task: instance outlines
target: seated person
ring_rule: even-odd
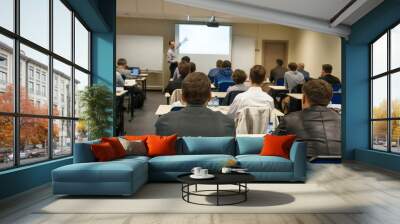
[[[182,86],[182,99],[188,105],[179,111],[170,112],[160,117],[155,124],[157,135],[169,135],[176,134],[179,136],[214,136],[212,137],[221,136],[235,136],[235,125],[233,120],[220,112],[213,111],[207,108],[207,104],[211,97],[211,85],[207,76],[203,73],[199,72],[189,74],[183,81]]]
[[[290,91],[288,92],[293,92],[294,89],[299,85],[304,83],[304,75],[298,71],[297,70],[297,64],[292,62],[293,63],[289,63],[288,68],[289,66],[289,71],[286,72],[284,76],[284,83],[285,87]]]
[[[251,87],[245,92],[238,94],[230,106],[228,114],[231,116],[236,118],[239,111],[246,107],[269,107],[274,110],[274,101],[272,97],[262,90],[261,86],[265,80],[266,76],[266,71],[263,65],[254,65],[250,71],[250,75]]]
[[[293,112],[283,117],[279,125],[275,131],[276,134],[295,134],[299,140],[304,140],[307,144],[307,154],[312,157],[320,155],[341,155],[341,118],[339,114],[333,110],[326,107],[331,102],[332,94],[332,87],[326,81],[320,80],[310,80],[303,85],[302,111]]]
[[[175,70],[174,74],[173,75],[173,80],[175,80],[179,78],[180,76],[178,66]],[[190,57],[186,56],[184,56],[181,58],[181,62],[191,63],[190,62]]]
[[[192,62],[190,62],[190,73],[192,73],[196,71],[196,64]]]
[[[216,67],[211,69],[208,74],[208,77],[211,79],[209,80],[214,80],[215,77],[222,68],[222,64],[223,62],[220,58],[218,61],[217,59],[216,66]]]
[[[185,62],[180,62],[178,66],[179,72],[180,75],[178,79],[174,80],[169,82],[168,86],[165,88],[164,92],[168,92],[170,95],[176,89],[181,89],[183,80],[190,72],[190,64]]]
[[[270,82],[274,84],[277,84],[277,80],[285,78],[284,77],[284,75],[287,70],[284,66],[283,67],[284,61],[281,59],[277,59],[276,62],[276,67],[271,70],[269,78]]]
[[[310,74],[309,72],[305,70],[305,64],[303,63],[298,63],[298,68],[297,70],[301,73],[303,74],[305,81],[306,81],[310,80]]]
[[[128,66],[127,64],[127,60],[124,58],[119,58],[117,61],[117,66],[116,71],[119,72],[123,79],[130,79],[135,78],[135,77],[131,75],[131,71],[130,71]]]
[[[322,65],[321,77],[319,78],[329,83],[332,87],[335,86],[341,86],[341,83],[339,79],[331,74],[333,69],[332,65],[328,64],[323,64],[325,65]]]
[[[232,77],[232,78],[235,83],[235,85],[231,86],[227,89],[227,92],[236,91],[245,91],[249,88],[248,87],[244,85],[245,80],[246,82],[247,77],[246,73],[242,70],[241,69],[237,69],[233,72]]]
[[[124,87],[125,82],[120,72],[117,71],[116,74],[116,87]]]
[[[214,84],[217,88],[218,87],[218,83],[228,81],[232,82],[232,75],[231,62],[227,60],[224,60],[222,64],[222,68],[216,75],[214,80]]]

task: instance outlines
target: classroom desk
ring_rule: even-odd
[[[132,87],[137,85],[137,83],[135,79],[126,79],[124,83],[124,87]]]
[[[221,98],[225,98],[227,94],[227,92],[211,92],[212,98],[214,97]]]
[[[171,111],[171,110],[173,106],[171,105],[159,105],[155,113],[156,116],[161,116]],[[214,111],[219,111],[224,114],[227,114],[229,110],[229,106],[208,106],[208,108]],[[273,112],[274,115],[278,117],[284,116],[284,114],[280,111],[276,109],[274,109]]]
[[[273,90],[284,91],[288,91],[288,89],[284,86],[280,86],[270,85],[269,88],[271,88]]]

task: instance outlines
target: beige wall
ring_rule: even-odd
[[[255,60],[255,64],[262,64],[262,40],[283,40],[288,41],[288,62],[302,62],[306,64],[306,69],[316,78],[320,73],[321,65],[328,62],[334,66],[334,74],[340,78],[341,70],[341,43],[339,37],[332,36],[309,31],[271,24],[244,24],[236,23],[232,25],[232,32],[234,36],[252,37],[256,39]],[[117,34],[144,35],[150,35],[163,36],[164,40],[164,55],[168,48],[168,41],[174,38],[175,32],[175,25],[178,21],[168,20],[129,18],[117,18]],[[169,73],[168,65],[164,60],[164,75],[163,80],[165,86],[168,81]],[[162,82],[162,80],[154,78],[148,82]]]

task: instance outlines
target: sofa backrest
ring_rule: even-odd
[[[187,154],[191,155],[202,154],[218,154],[235,155],[235,141],[234,137],[182,137],[179,144],[178,149],[178,154]]]
[[[91,145],[100,143],[100,140],[92,140],[94,141],[90,141],[79,143],[75,143],[74,151],[73,156],[73,163],[78,163],[95,162],[96,160],[91,150]]]
[[[236,155],[251,154],[258,154],[260,153],[263,146],[264,138],[262,137],[237,137],[236,140],[237,144],[236,145]]]

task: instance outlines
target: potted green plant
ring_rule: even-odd
[[[100,138],[105,137],[110,135],[109,130],[112,124],[111,117],[112,119],[112,99],[113,101],[112,92],[105,86],[100,84],[96,84],[89,87],[87,87],[80,93],[79,104],[81,112],[81,119],[85,125],[87,129],[88,139],[91,140]]]

